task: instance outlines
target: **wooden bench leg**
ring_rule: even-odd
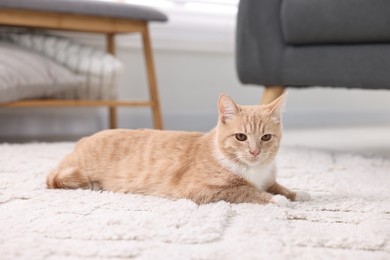
[[[155,129],[162,129],[163,127],[162,119],[158,94],[156,77],[154,67],[153,57],[150,38],[147,24],[145,22],[145,27],[143,31],[142,30],[143,46],[147,73],[149,89],[151,101],[152,102],[151,107],[153,116],[154,126]],[[106,35],[106,49],[109,54],[115,55],[115,41],[114,34],[110,33]],[[109,116],[110,128],[117,128],[117,107],[109,107]]]
[[[117,127],[117,107],[109,107],[109,119],[110,129],[116,129]]]
[[[275,100],[280,96],[282,95],[285,89],[283,86],[266,86],[261,99],[261,104],[268,104]]]
[[[115,35],[112,33],[110,33],[106,35],[106,51],[111,54],[115,56],[116,52],[115,39]],[[113,106],[109,107],[108,106],[109,112],[109,126],[112,130],[113,129],[117,128],[117,107]]]
[[[162,119],[158,94],[156,76],[155,74],[153,58],[151,44],[148,27],[146,23],[145,29],[142,33],[144,52],[145,59],[149,86],[150,96],[152,103],[152,109],[154,124],[154,129],[162,129],[163,127]]]

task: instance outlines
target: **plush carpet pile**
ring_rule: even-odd
[[[49,190],[45,188],[45,178],[50,169],[54,167],[64,155],[72,150],[73,143],[63,143],[45,144],[38,143],[19,145],[0,145],[0,259],[123,259],[128,258],[151,259],[390,259],[390,159],[319,151],[301,148],[282,148],[278,158],[280,182],[293,189],[308,191],[312,196],[312,201],[293,204],[293,208],[284,208],[273,205],[231,204],[222,202],[199,206],[187,200],[173,201],[155,197],[84,190]]]

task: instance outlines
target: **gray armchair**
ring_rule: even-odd
[[[254,84],[266,86],[262,102],[267,103],[279,96],[283,91],[285,87],[298,87],[321,86],[374,89],[390,89],[390,1],[385,0],[240,0],[237,20],[236,45],[236,62],[239,79],[243,84]]]

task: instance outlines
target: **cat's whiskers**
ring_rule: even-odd
[[[271,158],[275,159],[274,158],[276,157],[277,153],[273,152],[268,152],[270,153],[264,153],[262,157],[261,156],[261,160],[265,160]]]

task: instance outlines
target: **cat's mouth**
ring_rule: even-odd
[[[260,156],[255,156],[257,157],[251,156],[245,156],[245,158],[244,159],[247,164],[251,166],[254,166],[258,164],[262,161]]]

